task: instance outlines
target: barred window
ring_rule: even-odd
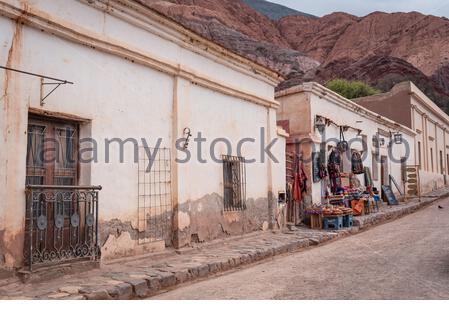
[[[224,197],[224,211],[240,211],[246,209],[246,173],[245,162],[244,158],[240,157],[229,156],[225,155],[227,156],[222,156],[223,164]]]

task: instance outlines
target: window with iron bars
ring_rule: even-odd
[[[245,160],[243,157],[239,157],[224,155],[226,156],[222,156],[223,164],[224,197],[224,211],[241,211],[246,209],[246,175]]]

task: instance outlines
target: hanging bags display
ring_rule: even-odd
[[[348,149],[348,143],[345,139],[344,135],[344,131],[343,127],[340,126],[340,142],[338,142],[337,147],[338,151],[341,153],[345,153]]]

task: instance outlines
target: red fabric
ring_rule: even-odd
[[[301,194],[299,176],[298,172],[296,172],[295,175],[294,179],[293,194],[293,200],[296,201],[301,201]]]
[[[303,192],[307,192],[307,179],[308,181],[305,171],[304,166],[302,162],[301,162],[296,165],[294,177],[293,194],[293,200],[296,201],[301,201],[302,199],[302,194]]]

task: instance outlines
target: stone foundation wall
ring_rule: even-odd
[[[166,246],[183,247],[197,243],[201,243],[230,236],[241,235],[255,231],[276,227],[282,224],[282,218],[278,217],[277,199],[273,196],[270,198],[246,199],[246,210],[240,211],[224,211],[223,198],[219,195],[214,193],[197,200],[179,204],[176,216],[174,217],[175,223],[171,223],[171,229],[168,235],[171,239],[156,241],[148,239],[148,232],[140,231],[132,222],[116,219],[100,222],[100,240],[102,259],[107,260],[151,252],[162,251]],[[155,226],[159,228],[163,226]]]
[[[205,196],[198,200],[185,203],[179,205],[177,216],[178,226],[175,235],[175,242],[178,247],[182,247],[197,242],[203,242],[226,237],[245,234],[253,231],[266,229],[274,222],[274,217],[270,217],[269,208],[269,198],[247,199],[246,203],[247,207],[244,211],[224,211],[223,198],[216,193]],[[272,208],[276,209],[275,199],[273,199]]]
[[[112,220],[100,222],[99,233],[100,231],[100,237],[101,256],[102,260],[112,260],[110,259],[125,257],[161,251],[165,249],[166,245],[166,241],[162,240],[156,240],[147,238],[148,234],[144,231],[140,231],[129,221],[122,221],[119,219],[112,219]]]

